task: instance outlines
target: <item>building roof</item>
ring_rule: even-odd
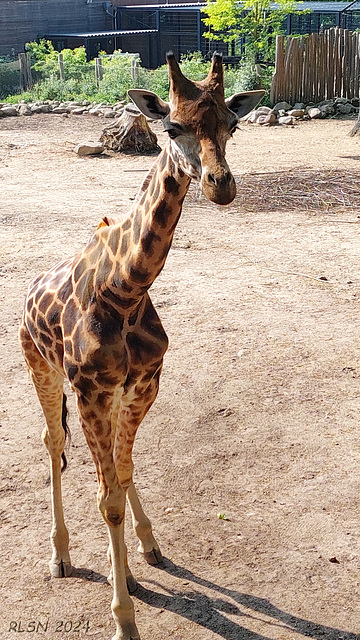
[[[319,13],[337,13],[345,11],[348,7],[350,11],[360,10],[360,1],[352,2],[339,2],[335,0],[330,2],[323,1],[311,2],[313,1],[295,3],[296,10],[308,10]],[[127,5],[118,7],[121,9],[145,11],[165,10],[176,11],[196,11],[206,6],[206,2],[198,2],[196,3],[170,4],[155,4],[133,5]],[[272,8],[276,8],[280,5],[276,3],[272,3]]]
[[[111,31],[93,32],[89,33],[87,32],[83,33],[79,32],[73,33],[74,32],[51,33],[47,33],[45,37],[67,37],[90,38],[115,37],[137,35],[149,33],[155,33],[158,31],[155,29],[146,29],[144,30],[127,30]]]

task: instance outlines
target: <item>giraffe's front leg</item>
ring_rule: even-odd
[[[138,550],[150,565],[156,565],[162,562],[163,558],[158,544],[153,534],[150,520],[145,514],[138,496],[132,477],[133,468],[131,459],[132,447],[138,425],[140,424],[156,398],[158,391],[161,365],[154,366],[153,377],[144,384],[139,383],[128,389],[121,399],[121,408],[119,416],[119,427],[117,434],[114,453],[117,466],[117,474],[122,484],[127,490],[127,498],[131,511],[133,527],[139,542]]]
[[[127,563],[127,554],[124,537],[125,493],[115,476],[113,472],[109,478],[100,477],[100,485],[98,495],[98,502],[99,508],[108,527],[110,542],[108,554],[111,564],[111,582],[114,590],[111,607],[117,630],[113,640],[141,640],[135,623],[134,606],[128,592],[127,572],[131,575]]]
[[[126,580],[128,592],[131,594],[135,592],[137,588],[137,582],[132,573],[128,565],[127,556],[127,548],[125,543],[124,548],[125,546],[124,552],[125,556],[124,560]],[[110,571],[109,575],[107,579],[110,585],[114,586],[113,576],[113,572],[111,554],[111,540],[108,549],[107,556],[110,567]]]
[[[96,400],[89,397],[84,400],[79,393],[78,400],[78,407],[81,424],[95,463],[97,471],[99,486],[97,498],[99,510],[108,528],[110,543],[108,554],[111,564],[111,573],[110,578],[113,588],[112,612],[116,625],[116,633],[113,640],[141,640],[135,622],[134,605],[129,595],[127,585],[127,554],[124,539],[124,522],[126,498],[126,491],[121,485],[116,470],[113,453],[113,438],[111,414],[111,407],[106,413],[103,406],[97,407]]]

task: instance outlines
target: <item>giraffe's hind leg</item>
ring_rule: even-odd
[[[24,322],[20,328],[19,336],[24,356],[44,414],[46,422],[42,435],[42,439],[47,449],[50,459],[51,494],[52,512],[52,528],[50,537],[52,549],[52,557],[49,564],[51,574],[55,577],[65,577],[70,575],[72,570],[68,546],[69,542],[69,535],[64,520],[61,486],[61,463],[64,450],[66,433],[63,427],[63,404],[64,400],[63,387],[64,378],[49,366],[36,347]]]
[[[139,553],[143,554],[144,559],[151,565],[156,565],[161,563],[163,559],[159,546],[152,532],[151,522],[144,512],[134,484],[132,481],[127,489],[127,498],[131,512],[134,531],[139,540],[139,545],[138,549]]]

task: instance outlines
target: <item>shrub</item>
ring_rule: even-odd
[[[164,101],[168,99],[169,84],[167,64],[153,70],[147,70],[138,65],[136,79],[132,78],[130,62],[134,59],[133,55],[116,51],[111,55],[102,52],[103,79],[97,83],[95,77],[95,61],[86,62],[86,55],[84,47],[79,47],[73,50],[65,49],[61,52],[63,56],[65,80],[60,80],[59,75],[58,53],[49,41],[42,40],[38,43],[28,43],[27,48],[34,61],[32,69],[37,81],[32,90],[24,94],[6,98],[11,102],[22,99],[26,101],[37,100],[75,100],[84,99],[112,103],[127,99],[128,90],[135,87],[151,90],[159,95]],[[253,62],[245,60],[236,67],[225,70],[225,93],[226,97],[238,92],[252,89],[259,85],[259,79]],[[210,68],[210,62],[204,62],[200,52],[193,52],[181,57],[181,69],[186,76],[195,81],[205,78]],[[3,89],[2,96],[8,96],[18,90],[19,78],[17,61],[10,64],[0,65],[0,83]],[[267,73],[262,82],[263,89],[270,86],[271,78]]]

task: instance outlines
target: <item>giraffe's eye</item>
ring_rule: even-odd
[[[180,132],[177,130],[173,128],[169,128],[171,129],[166,129],[166,131],[171,139],[175,139],[179,134]]]

